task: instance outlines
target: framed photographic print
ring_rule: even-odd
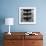
[[[34,7],[19,7],[19,24],[36,24],[36,8]]]

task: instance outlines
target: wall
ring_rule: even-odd
[[[0,0],[0,5],[1,3],[0,8],[0,15],[1,21],[3,18],[3,20],[7,17],[13,17],[15,19],[15,23],[14,26],[11,26],[11,31],[14,32],[14,31],[17,32],[26,32],[29,31],[29,32],[33,31],[31,32],[35,31],[39,32],[38,31],[42,32],[46,32],[46,0]],[[37,21],[36,20],[37,23],[33,25],[20,25],[18,19],[19,21],[19,10],[18,12],[20,6],[21,7],[29,7],[27,6],[32,7],[36,7],[36,11],[37,9],[36,14],[37,12],[36,17],[37,17],[36,19]],[[6,32],[7,31],[8,33],[8,26],[3,23],[1,23],[0,26],[0,32]]]
[[[13,17],[15,19],[15,23],[14,26],[11,27],[11,31],[23,31],[21,32],[26,31],[36,31],[45,32],[46,30],[45,26],[46,28],[45,24],[46,26],[46,20],[45,22],[46,18],[46,8],[45,4],[46,6],[46,1],[44,0],[45,1],[41,0],[1,0],[1,15],[0,16],[3,17]],[[20,6],[21,7],[25,7],[23,6],[28,7],[28,6],[31,7],[36,7],[36,15],[37,19],[36,17],[37,23],[33,25],[20,25],[18,20],[20,19],[18,19],[19,15],[19,10],[18,12]],[[2,31],[3,32],[8,31],[8,27],[6,25],[2,25],[1,29]]]

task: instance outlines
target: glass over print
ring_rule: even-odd
[[[36,24],[36,8],[34,7],[20,7],[19,10],[19,24]]]

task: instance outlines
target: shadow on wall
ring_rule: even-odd
[[[4,16],[0,16],[0,46],[3,46],[3,34],[5,33],[2,33],[2,26],[4,25],[5,21],[5,17]]]

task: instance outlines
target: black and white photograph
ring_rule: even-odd
[[[36,24],[36,8],[34,7],[20,7],[19,10],[19,24]]]

